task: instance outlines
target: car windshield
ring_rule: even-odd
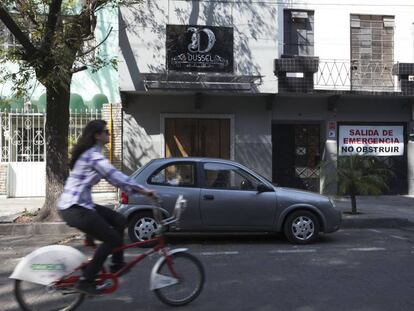
[[[270,184],[274,184],[275,185],[274,183],[264,176],[256,171],[254,171],[255,174],[259,176]]]

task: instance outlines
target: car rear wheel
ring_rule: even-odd
[[[318,236],[320,228],[319,220],[312,212],[304,210],[298,210],[289,215],[286,220],[284,226],[284,233],[289,242],[296,244],[307,244],[311,243],[316,240]]]
[[[156,222],[152,213],[147,211],[139,212],[133,216],[128,225],[128,232],[130,239],[134,242],[142,241],[146,241],[154,237],[159,225]]]

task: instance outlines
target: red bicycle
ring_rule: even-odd
[[[149,240],[128,244],[113,250],[115,252],[121,250],[146,246],[152,247],[143,253],[139,254],[124,267],[116,273],[110,273],[104,268],[97,277],[96,282],[103,295],[110,294],[116,291],[119,285],[119,277],[151,254],[159,253],[160,257],[151,270],[150,288],[163,303],[172,306],[179,306],[187,304],[196,299],[201,292],[205,281],[205,274],[201,262],[194,256],[189,253],[187,249],[181,248],[168,251],[165,246],[164,239],[164,234],[166,226],[174,224],[176,225],[186,204],[182,196],[179,196],[171,217],[162,220],[161,204],[160,200],[154,200],[153,207],[154,217],[159,224],[158,231],[155,237]],[[24,311],[53,310],[69,311],[75,309],[83,302],[85,295],[76,291],[73,287],[80,277],[82,268],[87,265],[86,258],[79,250],[68,246],[58,245],[53,245],[40,248],[29,254],[19,262],[10,278],[15,279],[14,293],[18,303]]]

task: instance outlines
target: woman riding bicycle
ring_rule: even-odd
[[[109,141],[109,132],[106,126],[106,122],[102,120],[93,120],[88,123],[83,130],[82,134],[73,150],[70,165],[71,170],[57,205],[61,217],[69,226],[74,227],[103,242],[97,249],[92,259],[84,270],[83,274],[75,288],[81,292],[94,295],[100,293],[95,284],[95,277],[100,270],[106,259],[113,249],[123,244],[123,234],[126,224],[126,220],[124,216],[108,208],[92,203],[91,188],[103,178],[113,185],[128,193],[136,192],[150,196],[155,196],[155,192],[143,187],[111,165],[109,161],[102,155],[101,150]],[[114,273],[124,266],[123,251],[112,254],[112,264],[109,269]]]

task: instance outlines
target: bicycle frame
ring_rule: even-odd
[[[162,234],[146,241],[141,241],[123,245],[117,248],[113,249],[112,253],[133,248],[156,244],[150,249],[143,253],[139,254],[131,261],[127,262],[125,266],[115,273],[107,273],[105,270],[97,276],[97,280],[98,286],[108,280],[112,280],[113,284],[102,291],[103,294],[108,294],[114,292],[118,287],[118,278],[127,271],[133,268],[137,264],[147,257],[157,252],[161,252],[161,255],[166,258],[167,264],[174,278],[179,278],[173,267],[172,261],[169,257],[167,249],[166,249],[163,235]],[[74,271],[53,283],[53,287],[60,289],[64,289],[73,286],[75,282],[80,278],[72,273],[78,272],[88,264],[84,263],[74,270]]]
[[[97,283],[98,287],[106,282],[106,280],[111,280],[113,284],[108,287],[104,286],[102,293],[107,294],[114,292],[118,286],[118,278],[127,271],[131,269],[145,258],[156,252],[160,252],[165,259],[168,267],[174,278],[179,279],[178,275],[174,269],[173,264],[168,252],[165,248],[164,233],[165,226],[178,221],[183,208],[185,207],[186,201],[184,200],[182,195],[180,195],[177,200],[172,217],[163,220],[159,209],[161,202],[159,198],[153,199],[154,208],[153,210],[155,218],[160,227],[155,237],[145,241],[141,241],[123,245],[112,250],[113,253],[133,248],[156,244],[147,251],[138,255],[131,261],[127,262],[125,266],[115,273],[107,273],[103,267],[102,273],[98,274],[97,279]],[[67,288],[74,285],[74,284],[79,278],[79,276],[74,276],[73,273],[78,272],[88,264],[84,263],[72,272],[53,283],[52,287],[59,289]],[[95,248],[94,243],[86,243],[84,244]]]

